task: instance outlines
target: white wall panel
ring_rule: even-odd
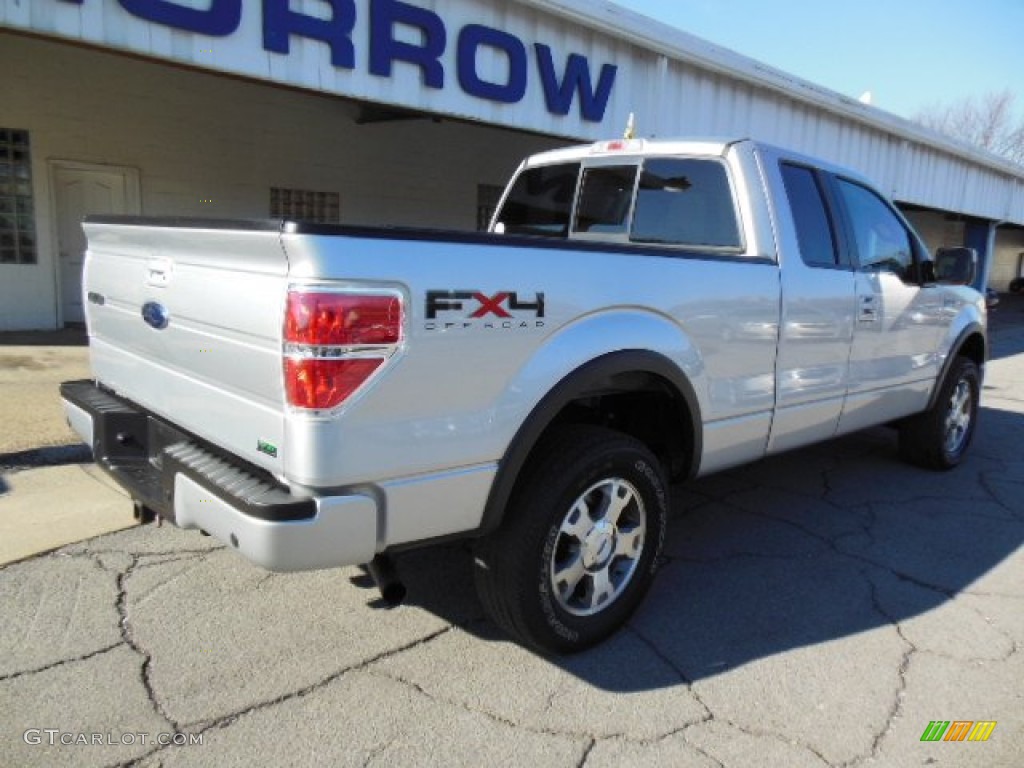
[[[389,77],[370,74],[371,6],[388,0],[350,0],[356,18],[350,38],[355,54],[352,68],[334,65],[326,42],[290,35],[287,54],[264,50],[264,2],[245,0],[238,29],[219,37],[187,32],[135,16],[117,0],[0,0],[0,25],[291,86],[569,138],[591,140],[620,134],[630,112],[636,112],[640,135],[749,135],[849,165],[875,179],[886,191],[907,202],[1024,223],[1024,202],[1013,187],[1024,177],[1024,169],[937,136],[896,117],[601,0],[407,0],[404,5],[432,15],[445,29],[446,45],[439,60],[444,72],[443,88],[426,87],[421,67],[397,60]],[[512,104],[474,96],[460,85],[457,52],[459,36],[468,25],[483,25],[517,40],[526,56],[526,91]],[[585,56],[594,87],[605,64],[618,67],[615,82],[600,120],[583,119],[578,93],[567,116],[556,115],[548,108],[534,44],[550,45],[560,74],[570,53]],[[482,79],[499,83],[508,75],[508,57],[486,45],[481,48],[474,72]],[[331,6],[321,0],[292,0],[292,10],[329,19]],[[396,38],[416,45],[421,38],[419,30],[399,24],[392,30]],[[209,10],[212,0],[175,0],[179,6]]]

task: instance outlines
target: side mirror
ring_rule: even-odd
[[[937,249],[935,257],[935,268],[936,278],[939,283],[958,285],[972,285],[975,279],[977,270],[977,253],[974,248],[960,247],[949,247]]]

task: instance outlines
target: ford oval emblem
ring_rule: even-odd
[[[142,317],[147,324],[153,328],[159,330],[166,328],[169,322],[169,314],[166,308],[159,303],[150,301],[144,304],[141,310]]]

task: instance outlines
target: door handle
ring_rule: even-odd
[[[876,321],[878,316],[875,296],[861,296],[858,317],[859,322],[864,323],[872,323]]]
[[[150,260],[146,265],[147,277],[146,281],[149,286],[164,288],[168,286],[173,270],[173,265],[169,259]]]

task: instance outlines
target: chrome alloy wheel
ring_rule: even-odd
[[[961,378],[957,383],[951,394],[944,423],[944,450],[951,455],[959,452],[970,431],[973,406],[972,399],[973,395],[970,383],[966,378]]]
[[[632,484],[622,478],[608,478],[594,484],[579,496],[564,519],[557,535],[550,562],[550,576],[553,593],[560,607],[574,616],[591,616],[605,609],[621,595],[632,579],[643,551],[648,515],[640,494]]]

